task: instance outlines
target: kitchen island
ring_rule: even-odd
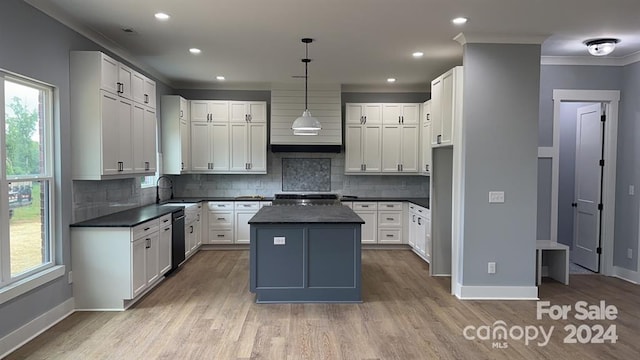
[[[361,225],[365,222],[349,208],[341,205],[313,206],[291,205],[293,206],[264,206],[250,221],[250,291],[256,294],[256,303],[331,302],[361,302]]]

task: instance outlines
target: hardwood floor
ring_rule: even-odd
[[[10,355],[8,359],[311,359],[592,359],[633,359],[640,353],[640,287],[617,279],[594,275],[571,275],[569,287],[550,280],[541,286],[540,297],[554,305],[572,305],[581,300],[597,305],[602,299],[619,310],[616,321],[579,321],[573,318],[573,311],[565,321],[536,320],[536,301],[461,301],[449,294],[450,279],[428,277],[428,266],[409,251],[365,250],[363,254],[363,304],[293,304],[257,305],[248,289],[248,251],[200,251],[174,276],[170,277],[128,311],[117,313],[77,312]],[[466,340],[462,331],[468,326],[491,326],[500,319],[509,327],[518,326],[555,327],[547,346],[537,346],[542,336],[526,345],[524,340],[506,339],[507,349],[492,348],[492,340]],[[614,344],[563,344],[566,324],[616,326],[618,341]]]

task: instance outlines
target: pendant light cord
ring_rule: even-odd
[[[308,64],[310,61],[308,54],[308,45],[309,43],[307,41],[306,46],[305,58],[303,61],[305,64],[305,110],[308,110]]]

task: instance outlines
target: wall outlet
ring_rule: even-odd
[[[504,203],[505,201],[505,196],[503,191],[490,191],[489,194],[489,203]]]
[[[285,245],[286,243],[286,238],[284,237],[274,237],[274,245]]]
[[[72,271],[69,271],[68,274],[68,284],[72,284],[73,282]]]
[[[488,273],[491,274],[495,274],[496,272],[496,262],[488,262]]]
[[[633,250],[630,248],[628,248],[627,251],[627,258],[629,259],[633,259]]]

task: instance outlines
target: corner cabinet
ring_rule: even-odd
[[[188,172],[191,167],[190,160],[190,128],[189,115],[190,111],[188,101],[177,95],[163,95],[161,99],[162,147],[163,171],[164,174],[178,175]]]
[[[72,148],[79,150],[72,153],[72,179],[77,180],[96,180],[142,176],[156,174],[156,140],[155,83],[151,80],[104,54],[96,51],[71,51],[70,56],[70,92],[71,104]],[[138,83],[142,79],[141,88],[134,90],[133,85]]]
[[[419,156],[418,144],[420,133],[419,124],[420,104],[384,103],[346,103],[345,122],[346,126],[345,141],[345,174],[418,174]]]
[[[431,147],[448,146],[454,145],[453,136],[453,124],[457,122],[453,119],[461,119],[462,113],[463,66],[458,66],[446,72],[431,82]]]

